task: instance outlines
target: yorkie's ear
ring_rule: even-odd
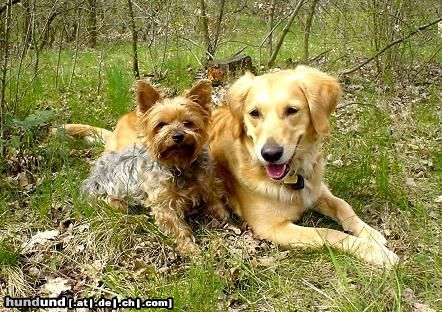
[[[203,107],[205,109],[209,109],[210,107],[212,96],[212,85],[210,80],[201,80],[196,83],[185,95],[185,97],[197,103]]]
[[[162,100],[162,96],[157,90],[144,80],[137,80],[136,85],[136,93],[137,109],[138,113],[143,114],[147,111],[156,103]]]

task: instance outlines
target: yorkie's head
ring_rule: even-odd
[[[170,167],[182,168],[186,168],[196,159],[202,148],[208,139],[208,126],[211,113],[211,94],[212,88],[210,80],[202,80],[198,82],[188,91],[184,95],[173,98],[163,98],[159,92],[145,81],[139,80],[136,84],[137,112],[139,117],[137,123],[140,134],[145,137],[144,144],[151,154],[154,157],[163,164]]]

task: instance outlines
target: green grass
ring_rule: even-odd
[[[440,150],[440,105],[438,85],[430,85],[418,89],[392,88],[390,92],[379,92],[376,83],[356,76],[345,84],[362,84],[364,88],[353,92],[358,103],[339,109],[333,118],[334,129],[324,145],[325,155],[329,155],[325,179],[334,193],[348,201],[365,222],[384,232],[389,241],[389,247],[401,257],[401,266],[391,271],[373,269],[351,256],[331,250],[280,250],[271,243],[254,239],[248,229],[239,235],[227,229],[219,230],[206,229],[205,220],[191,220],[198,242],[204,250],[202,258],[180,258],[174,250],[172,242],[161,234],[144,212],[123,215],[104,205],[90,206],[79,195],[79,185],[89,172],[90,162],[100,155],[102,146],[91,147],[62,137],[47,139],[47,124],[26,133],[19,127],[8,129],[7,157],[0,160],[0,295],[36,296],[49,276],[58,276],[69,279],[76,285],[76,297],[94,297],[111,296],[153,298],[173,297],[177,311],[223,311],[230,307],[242,311],[272,310],[281,311],[412,311],[414,302],[422,302],[436,310],[442,310],[440,283],[442,276],[440,204],[434,203],[441,190],[442,154]],[[132,109],[134,100],[130,45],[126,43],[100,45],[97,50],[83,49],[79,51],[75,75],[70,86],[73,50],[62,50],[57,78],[58,49],[42,51],[39,75],[36,79],[30,69],[20,77],[17,103],[13,95],[11,102],[16,108],[15,115],[20,121],[37,110],[53,110],[56,118],[49,123],[77,122],[112,128],[118,117]],[[195,56],[183,45],[172,43],[162,68],[168,73],[159,83],[168,93],[181,92],[192,85],[199,66]],[[264,21],[242,17],[238,22],[251,26],[230,35],[231,40],[220,47],[218,57],[227,57],[244,47],[244,42],[255,47],[266,34]],[[301,53],[302,31],[294,25],[276,62],[283,67],[287,58],[298,59]],[[33,253],[23,255],[20,247],[37,231],[60,229],[61,235]],[[143,74],[150,73],[159,62],[157,50],[152,59],[145,45],[140,44],[140,67]],[[302,225],[340,228],[333,221],[312,212],[301,220]],[[323,43],[323,33],[318,30],[312,36],[311,56],[328,48]],[[336,71],[349,64],[343,61],[333,61],[342,51],[330,51],[328,68]],[[371,50],[362,41],[351,41],[347,45],[365,56]],[[250,47],[245,51],[257,62],[259,54],[256,48]],[[20,187],[18,172],[25,172],[28,184]],[[428,57],[432,52],[418,50],[414,56]],[[397,103],[397,97],[406,98],[406,103]],[[199,48],[191,47],[196,55],[201,55]],[[100,52],[102,56],[102,70],[99,74]],[[15,94],[16,80],[10,93]]]
[[[17,250],[12,246],[6,242],[4,241],[0,241],[0,267],[16,266],[19,264],[20,252]]]

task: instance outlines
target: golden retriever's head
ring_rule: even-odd
[[[302,147],[316,141],[321,136],[327,135],[329,131],[329,116],[335,110],[341,89],[336,79],[318,70],[304,66],[299,66],[294,70],[287,70],[258,76],[248,73],[232,85],[227,94],[227,101],[236,120],[233,131],[235,137],[247,137],[252,148],[251,154],[265,166],[268,176],[275,180],[283,179],[289,171],[291,161],[297,153],[302,151]]]

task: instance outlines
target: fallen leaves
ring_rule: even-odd
[[[28,242],[24,243],[22,247],[23,249],[23,254],[29,253],[33,251],[35,246],[39,245],[43,247],[51,240],[53,240],[61,233],[57,230],[49,230],[42,232],[38,231],[35,235],[30,238]]]
[[[60,277],[53,278],[49,277],[46,282],[41,288],[42,293],[46,295],[51,298],[55,298],[59,296],[64,292],[70,290],[71,290],[72,286],[70,285],[70,281],[64,278]]]

